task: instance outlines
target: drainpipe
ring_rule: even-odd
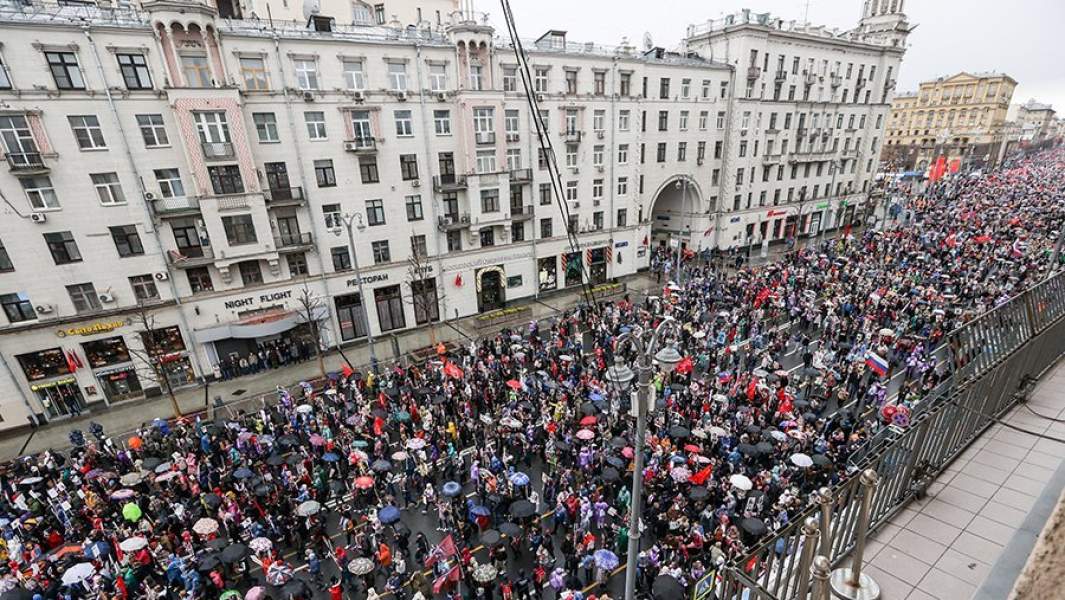
[[[164,247],[151,211],[143,200],[147,191],[132,152],[125,128],[117,110],[117,106],[106,77],[99,51],[91,32],[89,25],[84,25],[83,30],[91,49],[113,119],[122,140],[123,151],[129,167],[134,174],[141,200],[140,204],[146,216],[146,231],[151,234],[159,250],[167,275],[168,287],[177,307],[177,312],[180,326],[187,332],[192,349],[188,354],[196,371],[206,380],[206,374],[200,363],[196,350],[197,344],[194,331],[189,325],[185,316],[172,271],[163,251]]]
[[[276,32],[272,35],[278,65],[286,115],[289,126],[289,133],[293,141],[292,146],[296,156],[297,173],[303,185],[303,197],[310,214],[309,183],[306,173],[301,145],[298,141],[297,133],[291,104],[292,100],[288,90],[284,62],[280,49],[280,38]],[[325,242],[318,228],[317,221],[312,213],[310,219],[311,230],[316,240],[314,247],[319,269],[319,279],[322,284],[324,298],[330,298],[329,293],[324,263],[319,245]],[[334,346],[339,348],[342,339],[338,328],[333,332]],[[324,306],[331,322],[333,321],[333,311],[328,308],[328,301],[324,301]]]

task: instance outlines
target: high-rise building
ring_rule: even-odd
[[[954,169],[968,169],[997,164],[1004,148],[1007,111],[1017,82],[1007,75],[996,73],[963,73],[921,82],[917,92],[896,95],[887,124],[886,140],[881,157],[888,171],[925,171],[941,157]]]
[[[385,22],[345,3],[302,5],[308,17],[276,14],[278,3],[150,0],[138,5],[0,4],[0,143],[7,171],[0,173],[0,301],[1,429],[65,416],[76,406],[138,398],[162,385],[187,386],[274,341],[309,337],[317,321],[322,346],[333,347],[446,319],[490,312],[517,300],[610,281],[647,267],[653,246],[673,243],[696,250],[752,243],[751,228],[772,241],[783,241],[793,232],[841,226],[859,217],[886,103],[903,45],[873,33],[753,23],[690,34],[685,53],[574,43],[560,30],[524,42],[527,78],[509,41],[481,14],[452,10],[437,25],[434,11],[452,6],[449,1],[385,3]],[[531,106],[536,105],[562,177],[550,178],[548,154],[541,150]],[[801,66],[768,70],[781,59]]]

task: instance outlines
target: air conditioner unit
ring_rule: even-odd
[[[155,199],[155,195],[153,193],[149,192],[145,192],[144,196],[146,200],[151,201]]]
[[[412,180],[411,183],[412,187],[420,187],[420,180],[414,179],[416,180]]]
[[[596,165],[596,168],[597,172],[601,173],[604,172],[604,166],[602,165]]]
[[[601,201],[599,200],[593,200],[593,207],[597,207],[601,205]]]
[[[445,92],[441,92],[437,93],[437,100],[441,102],[445,102],[447,100],[447,96]]]
[[[397,100],[402,101],[406,101],[407,99],[407,93],[404,91],[400,91],[396,93]]]
[[[365,96],[363,91],[359,90],[355,90],[352,94],[355,101],[357,102],[361,102],[365,100]]]
[[[596,131],[596,135],[597,139],[604,139],[605,133],[604,131],[600,130],[598,131]]]
[[[358,150],[358,144],[355,142],[344,142],[344,147],[345,151],[353,152]]]
[[[156,272],[154,275],[155,279],[159,281],[166,281],[170,278],[168,273],[164,271],[165,272]]]
[[[103,303],[112,303],[115,299],[110,293],[104,292],[99,294],[99,300]]]
[[[39,213],[35,212],[30,214],[30,219],[35,223],[42,224],[47,221],[47,215],[44,213]]]
[[[579,172],[579,168],[577,167],[571,167],[571,172],[574,174],[578,174]]]
[[[54,312],[54,306],[51,304],[39,304],[34,307],[36,312],[40,314],[48,314]]]
[[[578,201],[575,201],[571,202],[571,207],[574,209],[578,209],[580,208],[580,204]]]
[[[313,102],[315,99],[313,92],[309,91],[304,91],[303,93],[303,97],[304,101],[309,102]]]

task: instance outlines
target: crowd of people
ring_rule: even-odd
[[[149,423],[129,439],[112,440],[101,434],[69,451],[44,453],[8,464],[0,477],[1,598],[171,598],[192,599],[267,598],[605,598],[626,552],[635,444],[629,391],[605,377],[614,360],[635,364],[635,346],[617,343],[624,336],[645,336],[667,318],[678,325],[666,339],[683,357],[673,370],[655,370],[645,450],[638,590],[658,598],[680,598],[724,561],[737,557],[808,505],[811,490],[854,476],[847,458],[887,422],[905,428],[908,409],[950,372],[937,350],[948,331],[1048,276],[1065,206],[1065,153],[1055,150],[1017,160],[979,177],[959,175],[931,186],[908,202],[905,227],[869,231],[800,248],[765,266],[720,270],[688,260],[681,283],[667,283],[653,296],[577,307],[542,325],[531,323],[448,351],[420,364],[362,373],[346,367],[322,384],[279,390],[277,401],[232,418]]]

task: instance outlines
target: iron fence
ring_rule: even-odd
[[[939,474],[982,433],[1013,408],[1023,396],[1020,392],[1030,377],[1038,377],[1057,362],[1065,350],[1065,273],[1056,274],[951,332],[947,337],[953,371],[951,378],[929,392],[920,403],[907,430],[888,429],[863,449],[863,455],[850,463],[853,475],[830,491],[832,519],[827,519],[816,501],[784,527],[720,569],[714,592],[720,599],[787,600],[805,598],[810,577],[802,563],[802,524],[811,517],[820,519],[819,552],[836,565],[855,547],[862,493],[858,473],[870,467],[881,477],[873,496],[869,526],[871,532],[887,523],[914,498],[923,484]]]

